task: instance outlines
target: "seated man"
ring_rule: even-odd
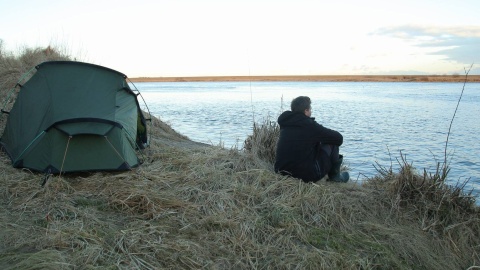
[[[340,167],[343,160],[343,156],[339,154],[339,147],[343,142],[343,137],[339,132],[324,127],[316,122],[311,116],[311,101],[309,97],[304,96],[300,96],[292,100],[291,105],[291,111],[285,111],[279,116],[278,121],[280,128],[280,136],[277,145],[276,153],[275,172],[299,178],[306,182],[315,182],[321,179],[328,174],[328,180],[338,182],[346,182],[350,179],[348,172],[340,172]]]

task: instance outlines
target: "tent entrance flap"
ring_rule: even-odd
[[[121,167],[125,161],[123,157],[117,153],[122,152],[122,147],[117,144],[113,147],[107,143],[104,136],[82,134],[70,138],[64,137],[63,139],[63,143],[57,146],[59,148],[52,152],[56,155],[52,157],[56,164],[49,164],[62,169],[62,171],[76,171],[91,170],[95,171],[104,170]]]

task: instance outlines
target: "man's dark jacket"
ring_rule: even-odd
[[[316,122],[314,119],[307,116],[303,113],[289,111],[285,111],[278,117],[278,123],[280,126],[280,136],[277,145],[276,153],[275,172],[299,178],[306,182],[317,181],[323,177],[320,166],[316,160],[319,147],[320,144],[328,144],[340,146],[343,142],[343,137],[339,132],[324,127]]]

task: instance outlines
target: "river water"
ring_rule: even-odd
[[[475,195],[480,195],[480,83],[423,83],[351,82],[163,82],[161,83],[135,83],[146,102],[152,114],[171,125],[175,130],[195,141],[216,145],[223,144],[226,148],[234,147],[241,148],[246,137],[252,133],[253,122],[262,123],[266,120],[275,120],[282,111],[289,109],[291,99],[301,95],[308,96],[312,99],[312,115],[320,124],[343,133],[344,141],[341,152],[344,156],[344,162],[348,165],[352,179],[361,181],[378,173],[373,165],[397,168],[402,154],[417,170],[433,172],[438,162],[444,161],[447,136],[449,134],[447,154],[451,169],[448,180],[451,184],[462,183],[468,180],[466,191],[472,190]]]

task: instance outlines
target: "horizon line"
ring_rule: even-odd
[[[480,82],[480,75],[461,75],[457,74],[447,75],[404,75],[398,74],[400,75],[229,75],[207,76],[143,76],[128,78],[133,82],[180,82],[223,81],[328,81],[361,82],[444,82]]]

